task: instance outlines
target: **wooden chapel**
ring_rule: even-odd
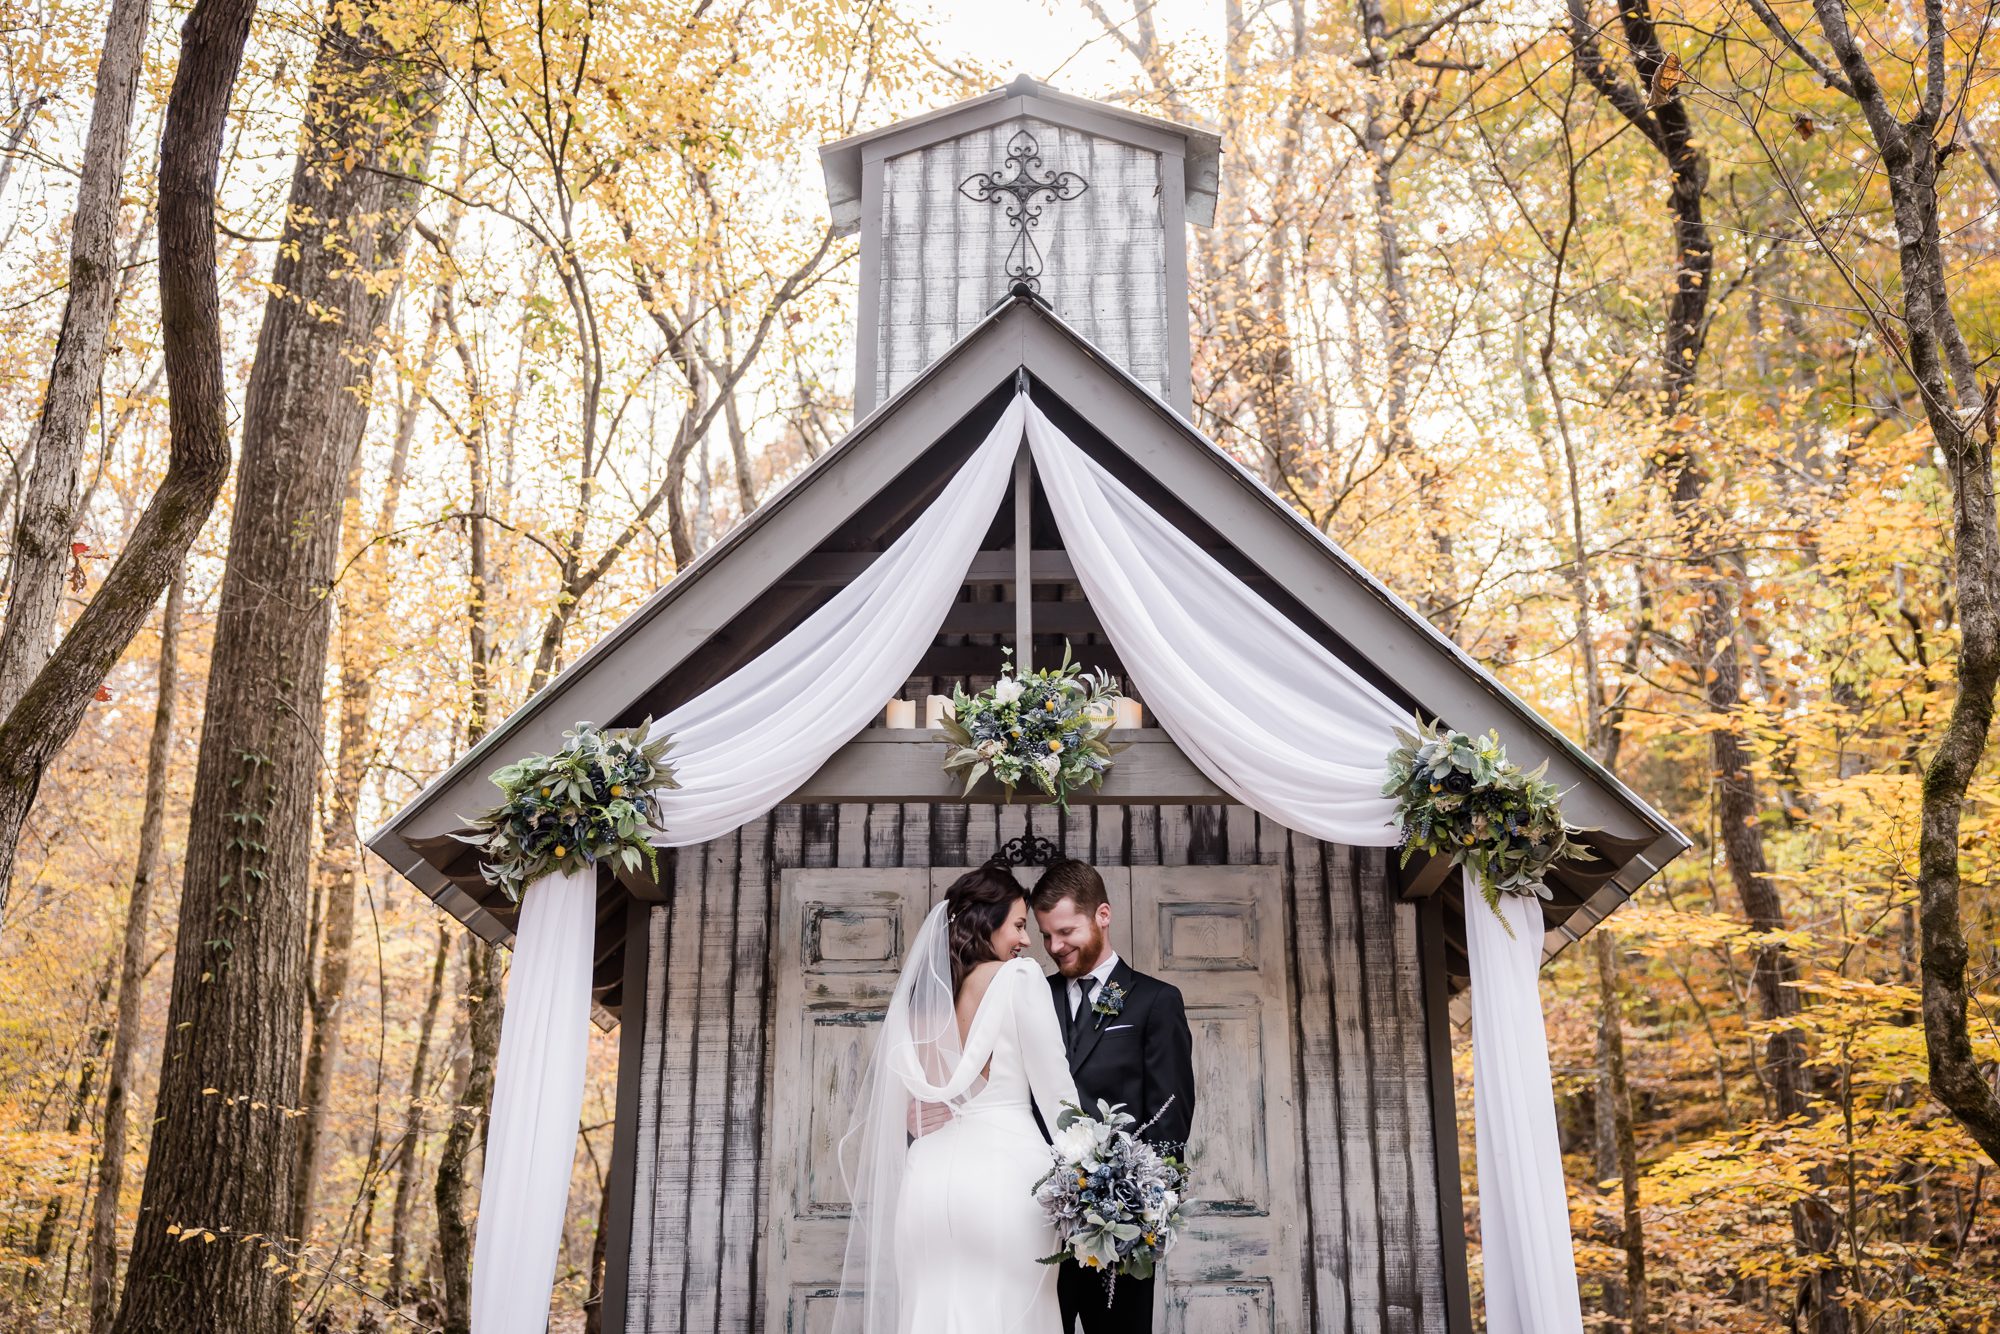
[[[711,843],[661,852],[659,876],[602,874],[593,996],[621,1032],[603,1329],[628,1333],[822,1331],[839,1283],[845,1207],[833,1153],[845,1104],[907,944],[930,905],[961,871],[1004,851],[1025,871],[1055,852],[1096,862],[1113,892],[1115,947],[1136,966],[1182,988],[1197,1039],[1196,1218],[1160,1284],[1164,1331],[1472,1333],[1449,1030],[1466,975],[1464,887],[1441,861],[1399,869],[1393,850],[1323,844],[1231,802],[1156,728],[1133,729],[1104,790],[1057,808],[983,789],[963,799],[927,729],[865,729],[771,814]],[[661,716],[754,658],[859,573],[921,512],[990,429],[1023,378],[1038,406],[1099,463],[1395,702],[1474,733],[1494,728],[1523,768],[1545,761],[1599,859],[1555,875],[1545,957],[1582,936],[1688,845],[1685,838],[1191,426],[1185,227],[1211,221],[1218,182],[1218,136],[1064,94],[1025,78],[970,101],[826,147],[822,158],[836,226],[861,239],[855,428],[440,776],[369,840],[371,848],[475,933],[506,942],[515,918],[453,831],[493,797],[487,774],[524,755],[552,750],[578,718],[625,726]],[[1073,572],[1026,453],[960,593],[902,693],[907,700],[991,683],[1007,646],[1045,666],[1070,644],[1081,663],[1124,673]]]

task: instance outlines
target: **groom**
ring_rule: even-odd
[[[1180,991],[1172,985],[1135,971],[1112,948],[1107,937],[1113,916],[1101,875],[1088,862],[1069,860],[1053,863],[1037,881],[1031,900],[1046,949],[1059,971],[1047,979],[1069,1053],[1069,1064],[1085,1110],[1095,1114],[1099,1100],[1120,1104],[1142,1125],[1152,1122],[1142,1137],[1185,1158],[1195,1104],[1191,1036]],[[1080,1317],[1083,1334],[1151,1334],[1155,1279],[1118,1278],[1113,1302],[1107,1306],[1103,1275],[1066,1260],[1060,1268],[1058,1287],[1065,1334],[1072,1334]]]

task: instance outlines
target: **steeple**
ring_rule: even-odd
[[[1185,416],[1190,412],[1186,226],[1213,222],[1220,143],[1216,134],[1070,95],[1023,76],[980,97],[825,146],[822,158],[835,229],[861,238],[857,342],[857,419],[898,391],[1018,288],[1043,301],[1105,354]]]

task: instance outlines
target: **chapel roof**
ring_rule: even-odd
[[[1546,762],[1573,822],[1588,827],[1599,861],[1558,871],[1545,958],[1580,937],[1690,844],[1686,836],[1169,406],[1024,290],[1015,292],[906,387],[865,418],[510,715],[369,837],[367,845],[472,930],[493,941],[511,940],[513,910],[481,883],[470,849],[450,838],[462,815],[491,804],[487,775],[505,763],[553,749],[578,718],[627,726],[662,714],[746,661],[802,619],[851,568],[919,512],[990,427],[1023,372],[1044,412],[1122,480],[1222,546],[1254,587],[1397,701],[1474,734],[1493,727],[1523,768]],[[612,940],[624,929],[626,894],[607,874],[600,896],[600,957],[607,980],[617,975]],[[1456,875],[1419,866],[1404,874],[1405,894],[1444,892],[1456,915],[1464,910]],[[809,783],[796,800],[827,802],[838,795],[830,783]],[[959,801],[941,781],[935,795],[907,794],[901,800]],[[1462,918],[1452,936],[1462,953]]]

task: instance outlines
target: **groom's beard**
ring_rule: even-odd
[[[1108,937],[1105,931],[1096,928],[1090,944],[1074,950],[1058,962],[1058,972],[1068,980],[1087,975],[1101,962],[1108,948]]]

